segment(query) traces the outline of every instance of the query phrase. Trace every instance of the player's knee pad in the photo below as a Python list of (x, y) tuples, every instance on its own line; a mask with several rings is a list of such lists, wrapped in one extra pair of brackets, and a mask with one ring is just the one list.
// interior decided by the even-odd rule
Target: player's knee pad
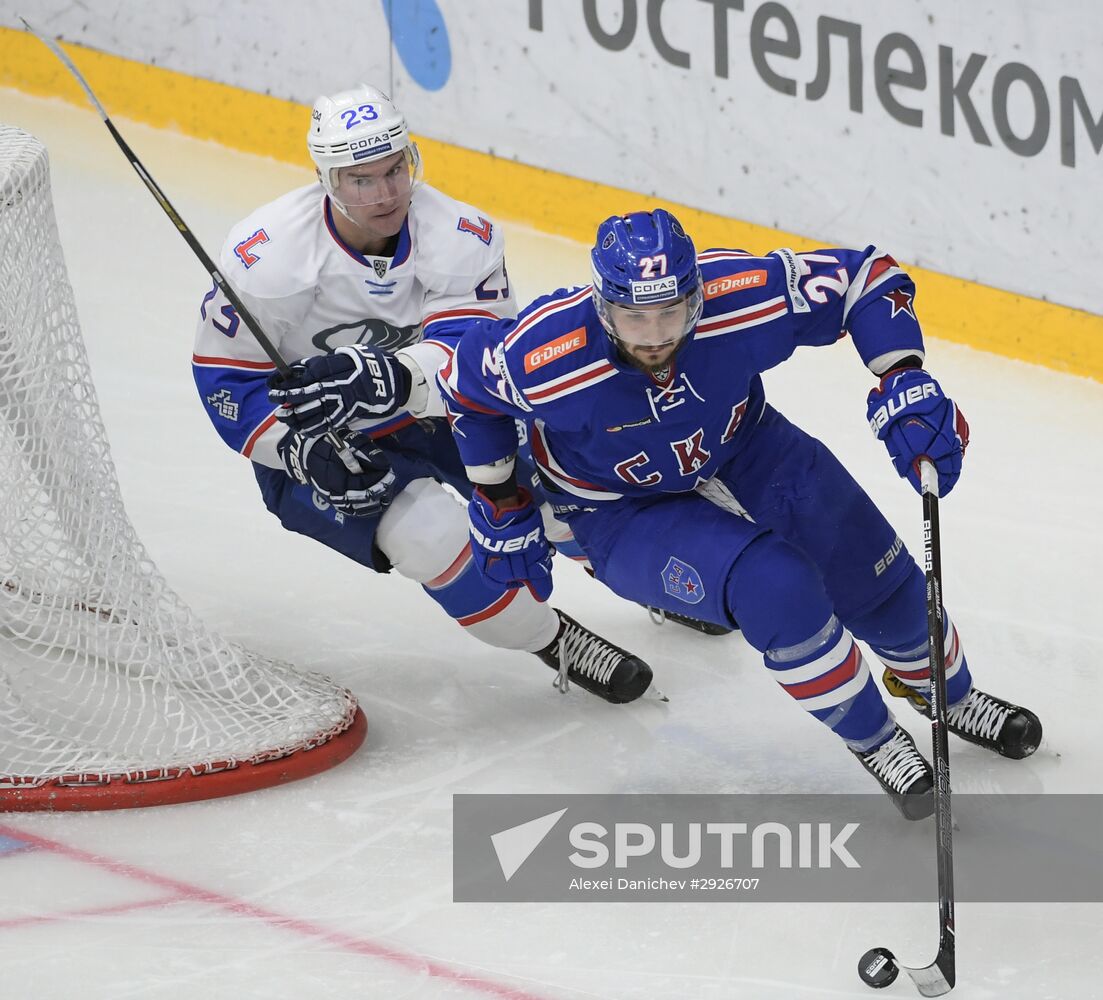
[(469, 525), (465, 506), (433, 479), (418, 479), (410, 483), (394, 500), (381, 519), (376, 534), (376, 543), (399, 573), (424, 585), (432, 598), (468, 632), (485, 643), (502, 648), (535, 651), (551, 643), (558, 629), (559, 619), (548, 605), (537, 601), (527, 589), (508, 590), (479, 577), (468, 552)]
[(439, 577), (464, 554), (469, 538), (469, 527), (465, 506), (433, 479), (416, 479), (398, 494), (383, 515), (376, 532), (376, 544), (400, 574), (422, 584)]
[(726, 603), (729, 614), (738, 622), (744, 636), (751, 645), (760, 651), (797, 645), (815, 634), (834, 613), (819, 571), (804, 553), (776, 535), (768, 533), (755, 538), (736, 558), (726, 583)]
[(537, 601), (526, 587), (507, 591), (484, 611), (456, 619), (470, 634), (484, 642), (495, 647), (535, 652), (546, 647), (555, 639), (560, 623), (559, 618), (548, 604)]

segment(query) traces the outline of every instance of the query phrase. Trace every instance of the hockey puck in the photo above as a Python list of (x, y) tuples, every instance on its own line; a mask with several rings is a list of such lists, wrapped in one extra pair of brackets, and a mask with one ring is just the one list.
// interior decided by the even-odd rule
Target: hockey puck
[(858, 965), (858, 972), (860, 977), (865, 984), (876, 989), (882, 989), (892, 984), (896, 979), (899, 973), (899, 968), (895, 961), (892, 952), (885, 948), (875, 948), (866, 952), (861, 958)]

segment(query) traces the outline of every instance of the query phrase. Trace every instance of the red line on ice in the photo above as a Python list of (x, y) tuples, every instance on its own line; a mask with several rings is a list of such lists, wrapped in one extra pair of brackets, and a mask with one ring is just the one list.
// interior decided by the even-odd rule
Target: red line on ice
[(426, 973), (433, 977), (463, 986), (475, 992), (505, 1000), (548, 1000), (529, 991), (480, 977), (437, 961), (374, 941), (327, 928), (308, 920), (285, 915), (230, 896), (162, 875), (129, 863), (90, 852), (9, 826), (0, 825), (0, 834), (66, 858), (169, 891), (176, 899), (207, 904), (302, 936), (320, 940), (345, 951), (382, 960), (416, 974)]
[(90, 917), (118, 915), (136, 910), (164, 906), (185, 901), (181, 896), (173, 896), (133, 901), (111, 905), (28, 916), (0, 920), (0, 929), (19, 928), (68, 920), (75, 920)]

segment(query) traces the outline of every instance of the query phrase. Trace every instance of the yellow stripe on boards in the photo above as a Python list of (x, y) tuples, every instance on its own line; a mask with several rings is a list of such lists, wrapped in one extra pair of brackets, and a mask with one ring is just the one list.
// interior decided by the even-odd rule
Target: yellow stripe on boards
[[(474, 204), (494, 215), (589, 244), (599, 222), (610, 215), (662, 206), (675, 212), (700, 249), (719, 245), (761, 253), (782, 245), (799, 249), (819, 245), (805, 237), (732, 219), (419, 137), (428, 180), (452, 196)], [(309, 117), (305, 106), (69, 44), (65, 46), (111, 116), (120, 116), (217, 142), (227, 147), (308, 166), (304, 139)], [(918, 287), (917, 306), (925, 331), (935, 337), (1103, 381), (1103, 316), (1060, 306), (920, 268), (907, 267)], [(59, 97), (85, 107), (88, 103), (78, 84), (45, 46), (25, 32), (0, 27), (0, 84), (34, 95)]]
[[(159, 128), (173, 129), (194, 137), (214, 141), (227, 147), (304, 165), (308, 162), (305, 143), (309, 115), (296, 103), (246, 91), (68, 43), (62, 44), (112, 119), (124, 117)], [(86, 95), (69, 72), (47, 47), (27, 32), (0, 28), (0, 84), (34, 95), (58, 97), (83, 107), (90, 107)]]

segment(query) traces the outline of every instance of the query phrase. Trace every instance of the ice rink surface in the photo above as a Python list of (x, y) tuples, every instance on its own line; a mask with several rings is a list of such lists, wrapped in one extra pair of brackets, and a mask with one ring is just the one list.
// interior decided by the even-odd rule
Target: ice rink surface
[[(203, 619), (232, 639), (332, 676), (355, 691), (370, 721), (366, 746), (341, 767), (309, 780), (243, 797), (139, 811), (1, 817), (10, 840), (0, 839), (0, 996), (5, 1000), (514, 998), (518, 1000), (802, 1000), (875, 996), (855, 977), (856, 960), (872, 944), (885, 944), (911, 965), (931, 961), (937, 937), (935, 904), (454, 904), (451, 899), (451, 796), (459, 792), (869, 792), (874, 786), (836, 738), (785, 698), (739, 635), (711, 639), (671, 625), (657, 627), (568, 562), (558, 567), (553, 602), (651, 662), (671, 704), (607, 705), (577, 690), (559, 697), (549, 671), (528, 654), (489, 650), (458, 631), (412, 582), (371, 574), (314, 543), (286, 533), (262, 507), (248, 463), (221, 444), (198, 403), (189, 368), (194, 323), (209, 279), (91, 112), (0, 90), (0, 120), (33, 131), (51, 150), (55, 211), (129, 516), (167, 579)], [(929, 330), (928, 365), (969, 417), (973, 437), (961, 483), (942, 508), (944, 590), (979, 686), (1036, 709), (1047, 729), (1042, 748), (1026, 762), (1010, 762), (955, 740), (951, 745), (955, 791), (1103, 793), (1100, 715), (1103, 710), (1102, 489), (1103, 385), (938, 341)], [(959, 987), (961, 1000), (1083, 1000), (1103, 996), (1103, 905), (962, 904), (958, 908)], [(863, 419), (870, 377), (845, 341), (832, 348), (807, 350), (765, 379), (772, 402), (846, 460), (915, 553), (920, 550), (921, 501), (896, 474)], [(119, 120), (122, 132), (213, 257), (230, 225), (253, 207), (309, 180), (309, 172)], [(508, 260), (522, 302), (557, 286), (587, 281), (587, 247), (507, 224)], [(927, 723), (896, 702), (899, 719), (929, 748)], [(917, 995), (903, 975), (882, 997)]]

